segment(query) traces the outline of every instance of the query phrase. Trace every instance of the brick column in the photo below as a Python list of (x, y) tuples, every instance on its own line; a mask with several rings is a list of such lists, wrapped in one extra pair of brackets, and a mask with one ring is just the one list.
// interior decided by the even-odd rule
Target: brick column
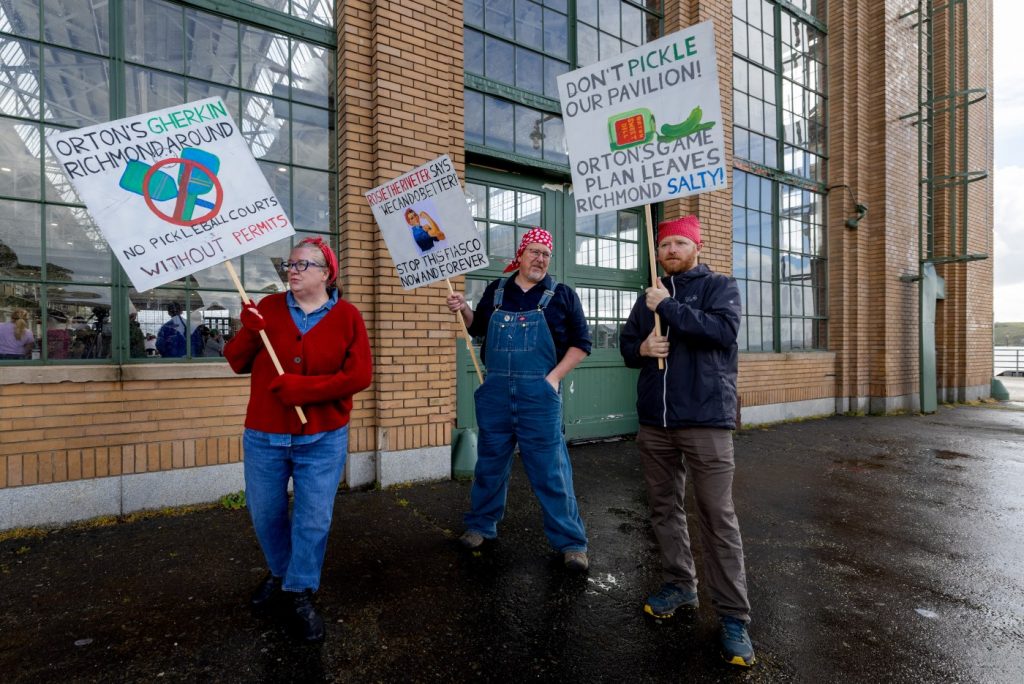
[(447, 477), (450, 471), (450, 438), (455, 402), (455, 374), (454, 321), (444, 302), (448, 287), (443, 283), (406, 292), (401, 288), (388, 251), (362, 194), (367, 190), (439, 155), (448, 153), (464, 175), (462, 3), (345, 1), (338, 3), (339, 121), (339, 181), (342, 255), (350, 269), (346, 275), (346, 294), (366, 315), (375, 359), (374, 386), (359, 402), (353, 425), (353, 458), (349, 468), (350, 485), (375, 480), (385, 485), (400, 481)]

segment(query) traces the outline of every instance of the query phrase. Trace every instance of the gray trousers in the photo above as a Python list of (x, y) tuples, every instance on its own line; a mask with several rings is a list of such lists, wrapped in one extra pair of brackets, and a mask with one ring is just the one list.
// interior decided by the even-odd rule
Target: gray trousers
[(750, 622), (741, 534), (732, 499), (734, 465), (732, 432), (726, 429), (708, 428), (667, 429), (641, 425), (636, 439), (641, 455), (651, 514), (651, 523), (661, 551), (664, 581), (688, 590), (696, 590), (697, 580), (684, 507), (686, 476), (690, 472), (696, 497), (704, 569), (714, 609), (719, 615), (730, 616)]

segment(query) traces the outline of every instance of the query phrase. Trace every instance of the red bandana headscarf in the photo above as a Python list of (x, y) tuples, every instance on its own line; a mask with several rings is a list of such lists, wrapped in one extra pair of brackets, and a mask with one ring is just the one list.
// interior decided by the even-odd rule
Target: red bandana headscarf
[(504, 270), (506, 273), (517, 270), (520, 266), (523, 253), (528, 245), (534, 243), (538, 243), (547, 246), (549, 250), (553, 251), (553, 239), (551, 234), (547, 231), (539, 227), (535, 227), (528, 231), (523, 237), (517, 250), (515, 258)]
[(309, 246), (318, 248), (324, 256), (325, 264), (328, 270), (328, 285), (334, 283), (338, 274), (338, 261), (336, 255), (328, 244), (321, 237), (309, 237), (302, 240), (298, 243), (297, 247)]

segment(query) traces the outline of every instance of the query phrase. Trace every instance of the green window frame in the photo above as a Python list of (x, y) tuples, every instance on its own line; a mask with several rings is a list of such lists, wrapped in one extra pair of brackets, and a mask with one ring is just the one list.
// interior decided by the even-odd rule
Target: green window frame
[[(0, 146), (8, 162), (0, 164), (0, 317), (7, 319), (17, 308), (28, 311), (34, 344), (26, 358), (0, 360), (0, 364), (128, 363), (145, 361), (178, 362), (202, 357), (199, 347), (207, 331), (231, 334), (238, 326), (239, 297), (224, 268), (210, 268), (145, 293), (134, 290), (66, 178), (45, 148), (46, 135), (215, 95), (223, 97), (271, 186), (298, 231), (292, 243), (312, 234), (334, 241), (332, 227), (337, 224), (334, 81), (336, 67), (333, 4), (330, 0), (244, 2), (240, 0), (111, 0), (107, 3), (20, 2), (0, 6)], [(276, 269), (289, 247), (280, 243), (233, 260), (248, 292), (254, 296), (284, 290), (286, 281)], [(168, 307), (180, 307), (185, 333), (185, 355), (171, 359), (153, 357), (146, 334), (156, 336), (169, 318)]]
[(827, 248), (824, 215), (826, 168), (827, 99), (825, 62), (827, 29), (823, 22), (825, 6), (824, 0), (733, 0), (733, 83), (735, 167), (733, 177), (733, 273), (740, 287), (743, 305), (739, 342), (741, 351), (769, 351), (820, 350), (828, 348)]

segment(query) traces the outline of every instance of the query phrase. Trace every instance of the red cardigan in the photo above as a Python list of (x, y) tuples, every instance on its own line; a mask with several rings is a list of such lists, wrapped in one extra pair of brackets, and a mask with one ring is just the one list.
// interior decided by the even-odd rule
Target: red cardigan
[[(270, 386), (278, 375), (258, 333), (242, 327), (223, 349), (224, 356), (235, 373), (251, 373), (250, 395), (245, 423), (246, 428), (277, 434), (314, 434), (340, 428), (349, 423), (353, 395), (369, 386), (372, 379), (372, 357), (366, 329), (360, 312), (351, 304), (341, 298), (320, 321), (304, 335), (296, 327), (289, 312), (285, 293), (265, 296), (257, 306), (266, 323), (266, 332), (285, 372), (275, 386), (285, 382), (285, 387), (275, 392)], [(307, 418), (307, 424), (303, 426), (289, 401), (300, 403)]]

